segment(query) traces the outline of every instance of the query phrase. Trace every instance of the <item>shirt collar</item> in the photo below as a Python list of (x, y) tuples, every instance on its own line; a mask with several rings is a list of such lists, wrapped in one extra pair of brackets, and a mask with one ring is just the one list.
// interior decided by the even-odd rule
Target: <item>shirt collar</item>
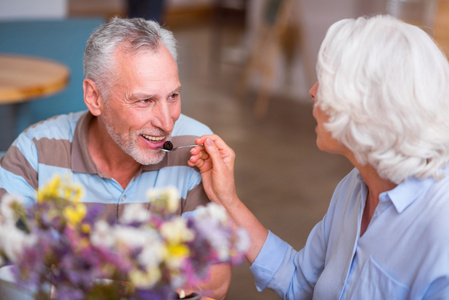
[(424, 194), (425, 194), (435, 181), (434, 177), (430, 177), (423, 179), (419, 179), (413, 176), (411, 176), (391, 190), (380, 194), (379, 198), (381, 202), (382, 201), (390, 200), (396, 209), (398, 213), (401, 213), (410, 205)]
[[(393, 189), (389, 191), (384, 192), (379, 195), (380, 202), (391, 201), (398, 213), (402, 213), (407, 207), (427, 192), (430, 188), (436, 181), (435, 177), (430, 177), (422, 179), (419, 179), (414, 176), (409, 176), (406, 180), (399, 184)], [(442, 172), (445, 173), (445, 176), (449, 176), (449, 164), (443, 168)], [(360, 172), (357, 175), (359, 180), (363, 181)]]

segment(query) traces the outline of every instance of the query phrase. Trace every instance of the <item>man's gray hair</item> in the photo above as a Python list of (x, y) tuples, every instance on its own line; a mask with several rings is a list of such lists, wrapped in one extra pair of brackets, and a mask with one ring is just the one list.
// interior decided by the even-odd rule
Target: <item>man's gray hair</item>
[(161, 27), (157, 22), (146, 20), (139, 18), (126, 19), (115, 17), (108, 22), (100, 26), (90, 37), (87, 42), (83, 63), (84, 73), (84, 78), (89, 78), (95, 82), (103, 96), (107, 98), (107, 94), (110, 87), (110, 82), (112, 82), (115, 65), (114, 53), (118, 47), (123, 47), (123, 50), (131, 54), (136, 54), (142, 51), (157, 51), (161, 43), (167, 48), (176, 62), (177, 58), (176, 43), (173, 33)]

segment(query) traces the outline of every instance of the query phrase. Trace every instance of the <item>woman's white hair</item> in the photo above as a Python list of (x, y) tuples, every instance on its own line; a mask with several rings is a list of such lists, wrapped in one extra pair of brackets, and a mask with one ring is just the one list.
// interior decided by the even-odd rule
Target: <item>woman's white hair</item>
[(317, 67), (319, 105), (330, 117), (326, 127), (338, 141), (342, 142), (352, 152), (359, 163), (372, 165), (382, 177), (396, 183), (400, 183), (410, 176), (422, 178), (433, 176), (440, 179), (443, 175), (441, 170), (449, 161), (449, 65), (445, 56), (429, 35), (417, 27), (388, 16), (376, 16), (370, 18), (346, 19), (333, 24), (329, 29), (319, 51)]
[(167, 48), (176, 62), (177, 58), (176, 43), (173, 33), (161, 27), (157, 22), (146, 20), (139, 18), (125, 19), (114, 17), (108, 22), (100, 26), (90, 37), (87, 42), (83, 63), (84, 71), (84, 77), (91, 79), (97, 84), (98, 88), (104, 97), (107, 98), (111, 83), (114, 82), (114, 76), (116, 65), (114, 57), (115, 52), (118, 47), (123, 47), (123, 50), (131, 54), (136, 54), (142, 51), (151, 51), (156, 52), (161, 44)]

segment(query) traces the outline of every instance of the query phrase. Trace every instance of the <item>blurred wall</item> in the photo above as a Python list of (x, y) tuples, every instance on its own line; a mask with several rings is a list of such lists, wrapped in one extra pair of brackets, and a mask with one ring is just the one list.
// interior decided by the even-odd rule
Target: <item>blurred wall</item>
[[(281, 94), (294, 99), (309, 101), (308, 90), (314, 82), (316, 77), (315, 70), (315, 66), (320, 45), (329, 26), (335, 22), (344, 18), (355, 18), (364, 15), (384, 14), (385, 10), (386, 0), (309, 0), (295, 0), (292, 10), (289, 17), (289, 26), (296, 30), (297, 36), (301, 38), (293, 48), (295, 52), (288, 62), (284, 57), (279, 59), (276, 63), (276, 67), (273, 86), (274, 93)], [(250, 49), (260, 26), (263, 9), (268, 0), (247, 0), (249, 4), (249, 8), (247, 18), (247, 28), (242, 45), (248, 52)]]
[(0, 0), (0, 19), (3, 20), (31, 19), (52, 18), (63, 18), (67, 16), (68, 6), (68, 0)]

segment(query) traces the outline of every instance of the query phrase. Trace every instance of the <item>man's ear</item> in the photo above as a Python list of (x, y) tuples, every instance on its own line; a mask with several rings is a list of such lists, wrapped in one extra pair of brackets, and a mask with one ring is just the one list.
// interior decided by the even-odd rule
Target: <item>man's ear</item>
[(102, 96), (100, 92), (97, 87), (96, 83), (93, 80), (89, 79), (84, 79), (83, 84), (84, 97), (84, 101), (87, 107), (92, 114), (92, 115), (97, 116), (101, 115), (104, 107), (104, 104)]

